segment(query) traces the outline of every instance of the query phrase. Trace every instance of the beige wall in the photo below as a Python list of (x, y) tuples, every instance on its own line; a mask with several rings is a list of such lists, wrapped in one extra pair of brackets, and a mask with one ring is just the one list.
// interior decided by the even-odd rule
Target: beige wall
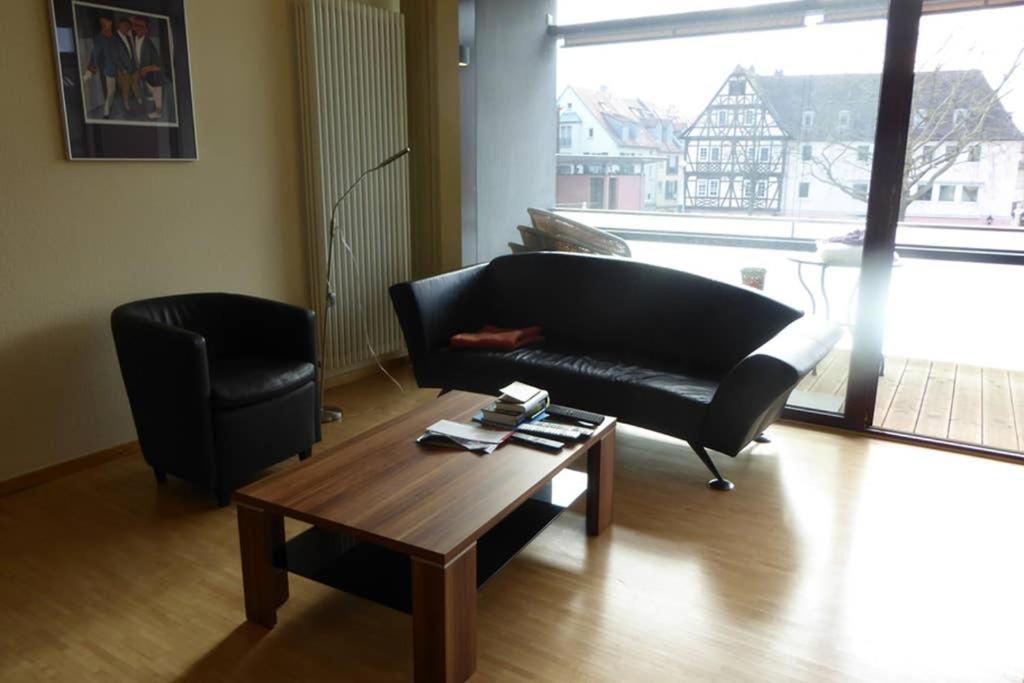
[[(0, 480), (136, 438), (119, 373), (108, 323), (109, 312), (120, 302), (168, 293), (208, 290), (240, 291), (302, 304), (308, 301), (303, 231), (292, 11), (289, 0), (202, 0), (187, 3), (200, 161), (196, 162), (66, 162), (46, 0), (4, 0), (4, 26), (18, 26), (0, 41)], [(396, 2), (384, 0), (373, 3), (394, 8)]]

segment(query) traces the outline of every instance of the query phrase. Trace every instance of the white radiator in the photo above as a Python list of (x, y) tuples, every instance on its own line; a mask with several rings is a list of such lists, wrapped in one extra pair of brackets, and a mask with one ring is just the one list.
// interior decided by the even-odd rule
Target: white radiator
[[(296, 4), (303, 151), (307, 208), (309, 269), (313, 298), (318, 316), (323, 316), (329, 223), (332, 205), (348, 185), (364, 171), (407, 145), (407, 130), (403, 18), (401, 14), (343, 0), (301, 0)], [(338, 209), (339, 236), (334, 256), (334, 281), (338, 299), (327, 328), (324, 358), (327, 377), (365, 365), (372, 359), (370, 345), (382, 356), (402, 350), (403, 340), (386, 291), (389, 285), (409, 278), (410, 254), (407, 157), (366, 177)], [(342, 245), (341, 236), (350, 243), (355, 261)]]

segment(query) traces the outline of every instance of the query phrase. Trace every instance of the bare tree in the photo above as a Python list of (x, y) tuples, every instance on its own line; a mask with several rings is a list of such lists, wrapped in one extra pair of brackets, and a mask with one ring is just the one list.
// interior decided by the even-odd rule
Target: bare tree
[[(914, 99), (900, 203), (899, 219), (903, 219), (909, 206), (932, 192), (933, 184), (956, 164), (969, 160), (977, 160), (980, 150), (979, 144), (987, 139), (986, 127), (1001, 98), (1009, 92), (1008, 86), (1014, 74), (1021, 66), (1024, 51), (1023, 47), (1017, 54), (1010, 68), (995, 87), (978, 87), (982, 76), (976, 71), (943, 71), (941, 65), (915, 77)], [(870, 176), (872, 156), (867, 142), (832, 139), (811, 160), (812, 176), (839, 189), (850, 197), (867, 203), (869, 190), (866, 185), (851, 182), (851, 176), (866, 177)]]

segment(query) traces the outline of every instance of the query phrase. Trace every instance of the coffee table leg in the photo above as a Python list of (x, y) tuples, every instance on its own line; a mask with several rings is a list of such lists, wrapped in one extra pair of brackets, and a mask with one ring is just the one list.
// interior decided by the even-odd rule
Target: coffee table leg
[(476, 665), (476, 632), (477, 568), (476, 543), (444, 567), (412, 559), (412, 592), (414, 635), (414, 679), (419, 683), (429, 682), (462, 683), (474, 673)]
[(613, 429), (609, 434), (590, 448), (587, 455), (588, 484), (587, 489), (587, 534), (598, 535), (611, 524), (612, 514), (613, 480), (615, 444), (615, 433)]
[(273, 561), (274, 551), (285, 544), (284, 522), (283, 518), (260, 509), (239, 504), (237, 510), (246, 616), (249, 621), (271, 628), (276, 624), (276, 609), (287, 600), (289, 595), (287, 572), (274, 566)]

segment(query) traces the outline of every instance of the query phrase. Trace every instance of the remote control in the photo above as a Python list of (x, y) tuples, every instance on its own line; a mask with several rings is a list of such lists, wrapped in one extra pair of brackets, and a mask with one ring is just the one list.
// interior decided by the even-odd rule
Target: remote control
[(577, 441), (581, 439), (582, 435), (580, 429), (563, 425), (557, 425), (541, 423), (525, 423), (516, 428), (516, 432), (525, 433), (544, 438), (553, 439), (564, 442)]
[(550, 419), (571, 424), (589, 427), (597, 427), (604, 421), (605, 417), (599, 414), (559, 405), (552, 404), (546, 409)]
[(524, 445), (552, 452), (557, 452), (561, 450), (563, 446), (561, 442), (521, 433), (515, 432), (510, 436), (511, 440), (521, 443)]

